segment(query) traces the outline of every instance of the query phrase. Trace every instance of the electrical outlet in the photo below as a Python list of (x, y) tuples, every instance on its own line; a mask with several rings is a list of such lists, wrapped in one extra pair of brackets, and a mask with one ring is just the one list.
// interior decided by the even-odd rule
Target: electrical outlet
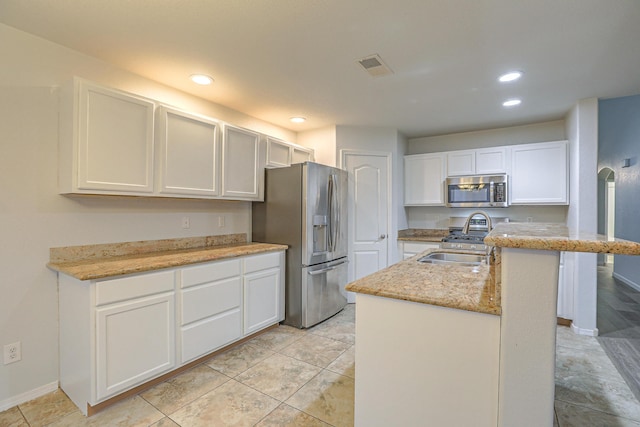
[(10, 344), (4, 345), (4, 364), (6, 365), (12, 363), (17, 362), (21, 360), (21, 342), (16, 342)]
[(188, 217), (183, 217), (182, 220), (182, 228), (185, 229), (189, 229), (190, 227), (190, 218)]
[(225, 227), (225, 217), (223, 216), (219, 216), (218, 219), (218, 227), (221, 228)]
[(533, 217), (527, 217), (527, 222), (533, 222)]

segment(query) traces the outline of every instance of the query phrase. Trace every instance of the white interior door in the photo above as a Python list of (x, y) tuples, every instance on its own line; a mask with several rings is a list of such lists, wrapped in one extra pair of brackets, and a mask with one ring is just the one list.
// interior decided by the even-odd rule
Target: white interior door
[[(389, 169), (390, 157), (389, 153), (377, 154), (362, 152), (344, 152), (342, 158), (342, 164), (349, 174), (349, 260), (349, 281), (353, 281), (384, 268), (388, 265), (389, 203)], [(354, 293), (348, 293), (348, 302), (356, 302)]]

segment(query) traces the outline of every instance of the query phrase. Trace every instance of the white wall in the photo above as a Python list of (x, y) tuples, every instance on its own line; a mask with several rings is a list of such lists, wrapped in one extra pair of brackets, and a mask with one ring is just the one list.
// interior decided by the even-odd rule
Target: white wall
[(409, 139), (408, 154), (418, 154), (448, 151), (510, 145), (538, 142), (562, 140), (566, 139), (565, 125), (563, 120), (526, 125), (451, 134)]
[(299, 133), (297, 143), (306, 147), (314, 149), (315, 161), (319, 163), (334, 167), (338, 164), (337, 160), (336, 139), (336, 127), (334, 126), (327, 127)]
[[(139, 94), (295, 142), (294, 133), (144, 79), (92, 58), (0, 24), (0, 55), (2, 62), (0, 69), (0, 221), (2, 233), (0, 252), (0, 346), (17, 341), (22, 342), (22, 361), (8, 365), (0, 364), (0, 411), (44, 392), (58, 384), (58, 326), (56, 274), (46, 268), (50, 247), (236, 233), (250, 233), (251, 207), (250, 202), (238, 202), (128, 198), (72, 197), (57, 195), (58, 87), (74, 75)], [(191, 229), (180, 228), (183, 215), (191, 218)], [(224, 228), (217, 228), (217, 217), (225, 214), (226, 224)]]
[[(564, 120), (527, 125), (427, 137), (410, 139), (408, 143), (408, 154), (418, 154), (519, 144), (562, 140), (566, 139), (565, 125)], [(508, 208), (494, 209), (486, 209), (491, 216), (508, 217), (514, 221), (527, 221), (530, 217), (533, 222), (566, 222), (567, 206), (513, 206)], [(469, 209), (438, 207), (406, 207), (409, 228), (447, 228), (449, 216), (457, 216), (464, 217), (474, 210)]]
[[(568, 212), (567, 224), (570, 229), (597, 234), (597, 210), (598, 102), (596, 98), (590, 98), (578, 102), (567, 116), (567, 133), (570, 146), (570, 206)], [(565, 289), (561, 290), (567, 302), (562, 317), (573, 319), (572, 327), (576, 332), (587, 335), (597, 335), (596, 318), (597, 292), (597, 254), (567, 252), (564, 257)], [(574, 307), (569, 307), (572, 300)]]

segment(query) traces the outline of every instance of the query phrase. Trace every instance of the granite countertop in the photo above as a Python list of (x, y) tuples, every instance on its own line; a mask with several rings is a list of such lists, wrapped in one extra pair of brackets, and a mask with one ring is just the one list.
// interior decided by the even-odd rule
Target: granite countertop
[(621, 239), (608, 240), (606, 236), (591, 233), (569, 230), (565, 225), (554, 223), (498, 223), (495, 227), (485, 238), (485, 244), (497, 247), (575, 252), (608, 253), (630, 255), (640, 255), (640, 243)]
[(50, 261), (47, 265), (50, 269), (66, 274), (80, 280), (91, 280), (199, 263), (287, 249), (287, 245), (247, 242), (244, 234), (233, 235), (134, 242), (50, 248)]
[[(346, 285), (348, 291), (465, 310), (500, 315), (501, 311), (500, 290), (501, 248), (512, 248), (576, 252), (609, 253), (629, 255), (640, 255), (640, 243), (619, 239), (610, 240), (601, 235), (569, 230), (565, 225), (554, 223), (498, 223), (485, 239), (485, 243), (496, 248), (493, 252), (494, 259), (490, 266), (484, 265), (474, 267), (457, 265), (425, 264), (419, 263), (417, 259), (435, 250), (430, 250)], [(402, 230), (398, 236), (398, 240), (434, 241), (424, 239), (435, 238), (438, 234), (436, 230)]]
[(429, 264), (421, 263), (416, 260), (433, 251), (448, 251), (439, 249), (432, 249), (353, 282), (347, 285), (346, 290), (354, 292), (446, 307), (496, 315), (501, 315), (500, 296), (500, 282), (499, 277), (500, 265), (499, 254), (490, 265), (469, 266), (459, 265)]
[(404, 230), (399, 230), (397, 241), (431, 242), (441, 242), (442, 238), (449, 234), (449, 229), (406, 229)]

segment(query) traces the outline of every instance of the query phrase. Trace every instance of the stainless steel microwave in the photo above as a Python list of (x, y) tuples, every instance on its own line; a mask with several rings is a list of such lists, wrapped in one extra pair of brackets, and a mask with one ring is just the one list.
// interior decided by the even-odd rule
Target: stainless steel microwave
[(472, 208), (481, 207), (508, 207), (508, 178), (506, 174), (498, 175), (486, 175), (468, 176), (450, 177), (446, 179), (446, 207), (452, 207)]

